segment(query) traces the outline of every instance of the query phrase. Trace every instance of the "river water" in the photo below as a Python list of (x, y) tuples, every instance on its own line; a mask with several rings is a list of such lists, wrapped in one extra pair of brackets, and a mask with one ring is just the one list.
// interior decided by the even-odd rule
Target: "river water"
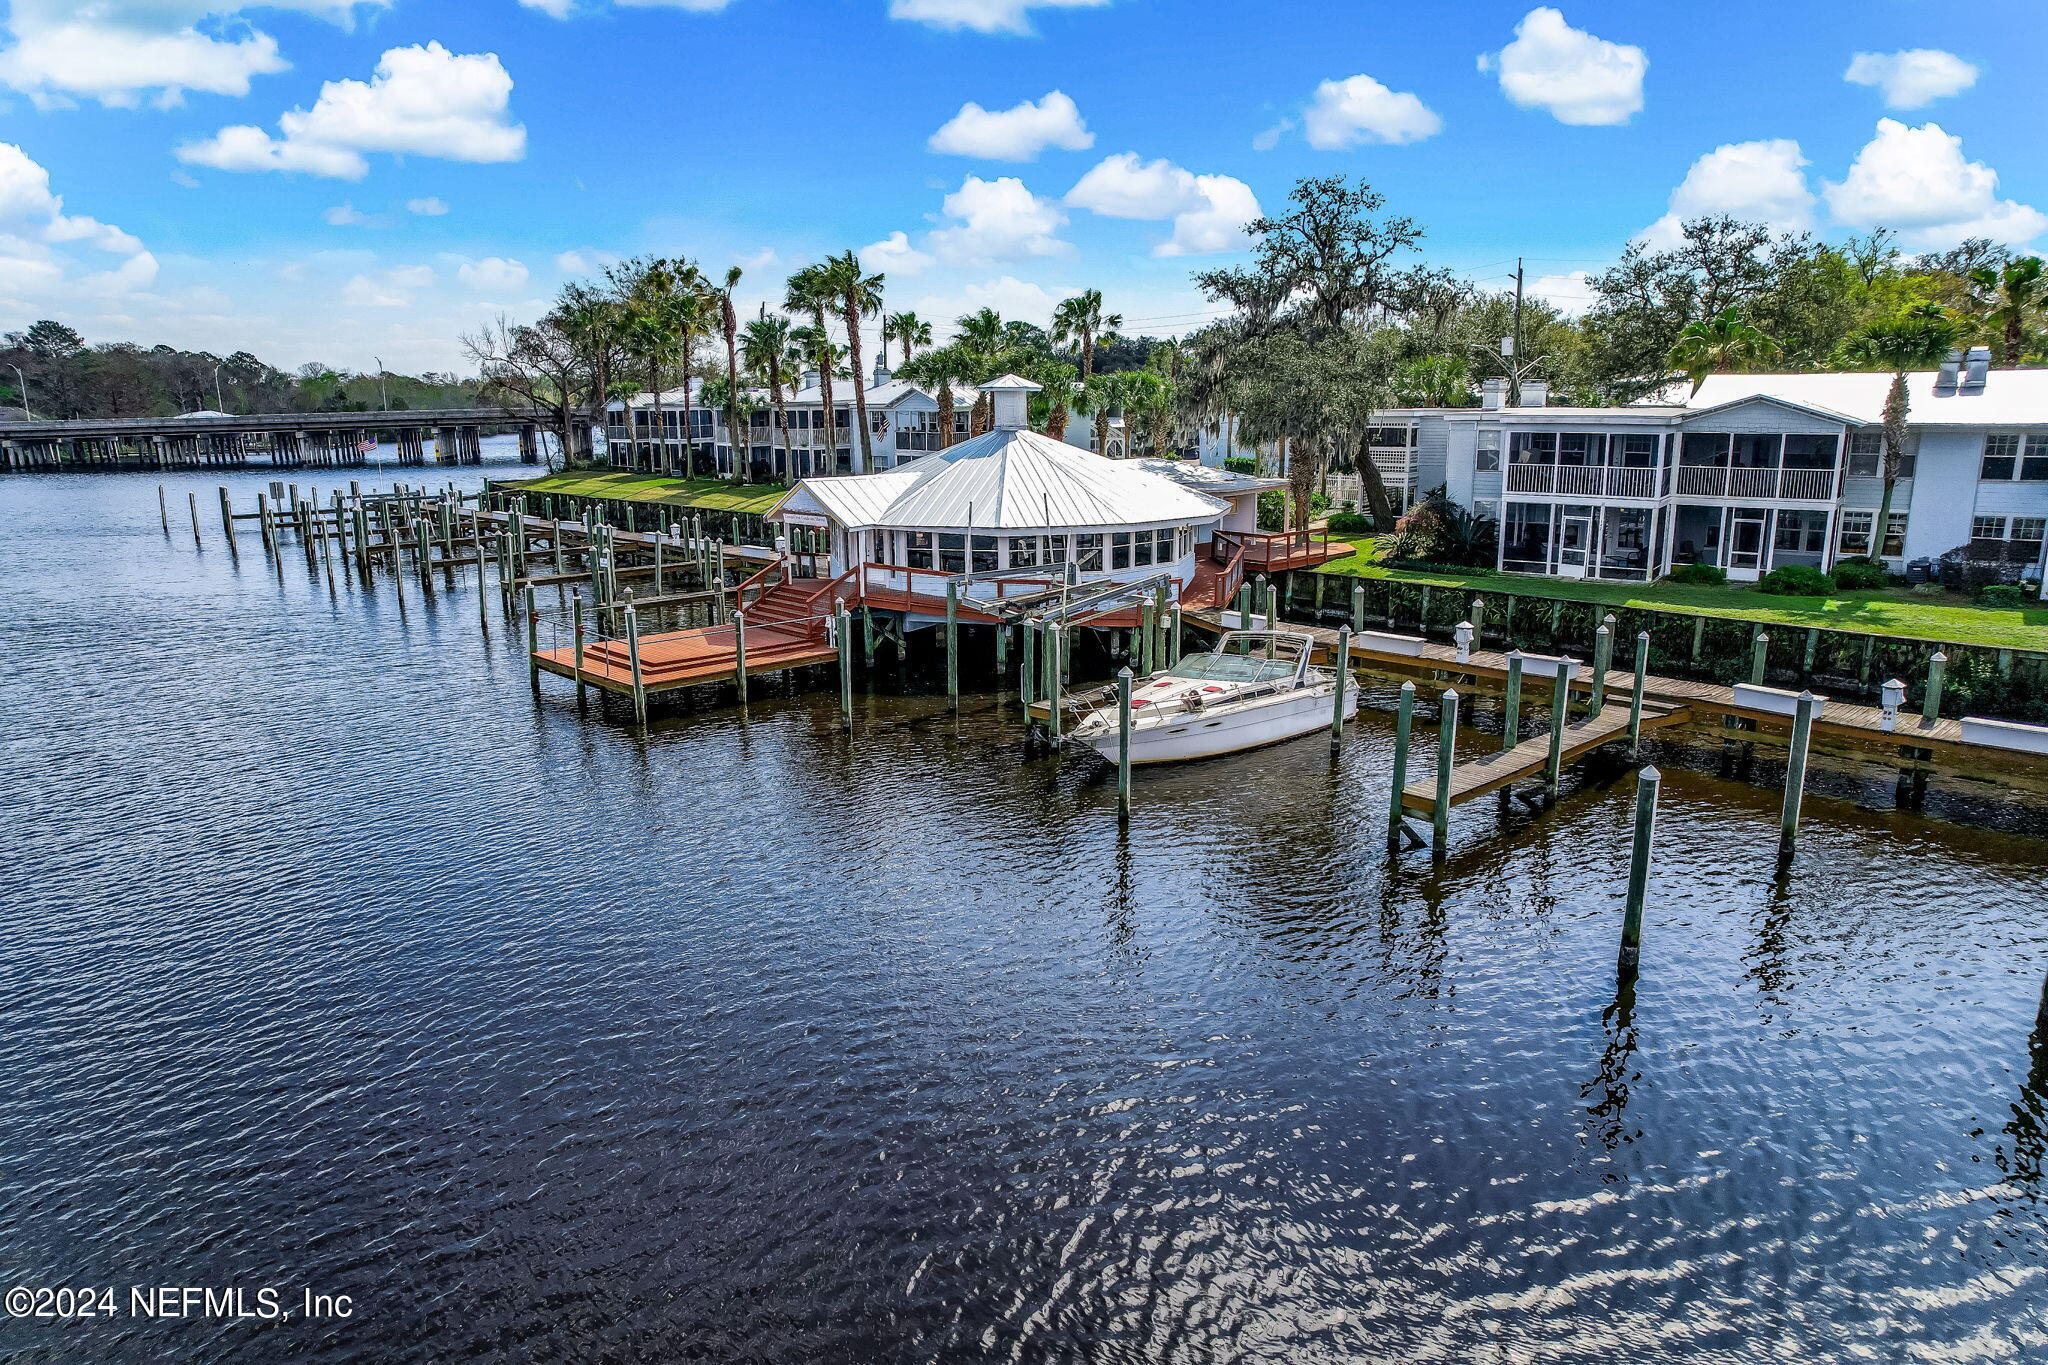
[[(1633, 795), (1626, 776), (1597, 779), (1538, 817), (1461, 809), (1447, 861), (1388, 863), (1379, 845), (1390, 725), (1365, 714), (1334, 764), (1319, 740), (1139, 776), (1127, 835), (1098, 769), (1022, 755), (1015, 698), (866, 697), (853, 740), (836, 729), (831, 685), (698, 705), (647, 730), (580, 714), (560, 679), (535, 704), (512, 632), (480, 632), (473, 585), (402, 595), (221, 541), (212, 490), (224, 477), (245, 506), (268, 474), (172, 476), (173, 533), (159, 530), (155, 474), (0, 479), (0, 921), (7, 1046), (0, 1054), (0, 1257), (6, 1286), (113, 1286), (120, 1317), (0, 1322), (9, 1360), (1404, 1361), (2004, 1361), (2048, 1358), (2044, 852), (2037, 836), (1817, 794), (1791, 868), (1774, 863), (1776, 792), (1670, 763), (1639, 986), (1619, 997), (1613, 972)], [(348, 1318), (129, 1317), (131, 1285), (269, 1288), (349, 1296)], [(204, 546), (195, 549), (181, 508), (198, 488)]]

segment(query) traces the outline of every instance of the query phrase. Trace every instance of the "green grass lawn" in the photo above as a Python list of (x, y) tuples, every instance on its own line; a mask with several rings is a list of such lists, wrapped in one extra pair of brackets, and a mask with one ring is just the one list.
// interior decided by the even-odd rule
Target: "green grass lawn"
[(668, 478), (639, 473), (572, 470), (523, 481), (508, 481), (505, 486), (523, 488), (534, 492), (555, 493), (737, 512), (762, 513), (774, 505), (788, 489), (778, 484), (736, 484), (717, 478)]
[(1663, 583), (1639, 584), (1503, 574), (1493, 575), (1427, 572), (1389, 567), (1379, 562), (1380, 547), (1375, 537), (1346, 538), (1354, 548), (1352, 556), (1323, 565), (1321, 572), (1485, 591), (1502, 592), (1795, 626), (1840, 629), (1887, 636), (2048, 652), (2048, 603), (2025, 609), (1985, 609), (1953, 594), (1927, 595), (1904, 589), (1850, 592), (1830, 597), (1785, 597), (1763, 594), (1748, 586), (1700, 586)]

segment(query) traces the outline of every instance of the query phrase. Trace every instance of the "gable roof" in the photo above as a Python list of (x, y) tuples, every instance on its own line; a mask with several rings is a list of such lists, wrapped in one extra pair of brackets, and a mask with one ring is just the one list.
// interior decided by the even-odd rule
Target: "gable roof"
[(1029, 430), (1000, 429), (876, 474), (804, 479), (777, 510), (802, 493), (848, 528), (1019, 530), (1141, 526), (1214, 520), (1230, 509), (1228, 504), (1141, 467), (1143, 462), (1114, 461)]
[(1760, 392), (1732, 398), (1705, 406), (1689, 407), (1684, 410), (1683, 419), (1688, 423), (1702, 417), (1759, 402), (1766, 403), (1818, 417), (1826, 421), (1854, 425), (1862, 424), (1860, 417), (1765, 392)]

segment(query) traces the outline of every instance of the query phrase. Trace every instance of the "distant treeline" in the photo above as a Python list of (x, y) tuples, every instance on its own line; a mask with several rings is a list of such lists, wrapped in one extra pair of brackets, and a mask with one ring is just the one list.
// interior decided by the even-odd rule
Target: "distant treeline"
[(230, 413), (413, 410), (475, 406), (479, 381), (450, 374), (353, 374), (314, 362), (288, 374), (243, 351), (226, 356), (125, 343), (89, 344), (70, 327), (47, 319), (0, 339), (0, 406), (23, 409), (39, 420), (171, 415), (198, 410), (221, 410)]

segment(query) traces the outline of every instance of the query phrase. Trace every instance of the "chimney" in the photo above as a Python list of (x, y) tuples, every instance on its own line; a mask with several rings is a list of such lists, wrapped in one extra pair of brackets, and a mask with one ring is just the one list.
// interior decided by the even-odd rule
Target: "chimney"
[(1508, 385), (1506, 378), (1489, 378), (1482, 381), (1481, 388), (1481, 409), (1492, 411), (1502, 409), (1505, 405)]
[(1966, 358), (1960, 390), (1965, 393), (1982, 393), (1986, 386), (1991, 359), (1991, 353), (1988, 347), (1979, 346), (1970, 348)]
[(815, 368), (806, 368), (801, 372), (799, 388), (808, 389), (819, 387), (820, 382), (820, 372)]
[(1524, 380), (1520, 387), (1518, 406), (1526, 408), (1541, 408), (1547, 406), (1548, 392), (1548, 381), (1532, 380)]
[(1954, 396), (1960, 381), (1960, 373), (1963, 361), (1963, 353), (1959, 350), (1951, 350), (1940, 366), (1935, 383), (1934, 391), (1937, 396)]
[(878, 357), (873, 368), (873, 375), (871, 387), (879, 387), (890, 382), (893, 377), (893, 371)]

